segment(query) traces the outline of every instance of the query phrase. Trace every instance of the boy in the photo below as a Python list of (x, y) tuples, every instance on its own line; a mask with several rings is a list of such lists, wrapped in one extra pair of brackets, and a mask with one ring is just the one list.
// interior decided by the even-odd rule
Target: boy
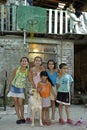
[(67, 123), (72, 124), (73, 123), (71, 119), (70, 118), (69, 108), (70, 102), (70, 86), (73, 81), (73, 77), (72, 79), (71, 75), (67, 74), (67, 68), (68, 70), (67, 65), (68, 64), (62, 63), (59, 65), (60, 73), (59, 78), (58, 76), (56, 83), (57, 81), (58, 87), (57, 94), (57, 98), (56, 102), (60, 103), (59, 104), (59, 108), (58, 106), (59, 110), (59, 117), (60, 115), (59, 122), (61, 124), (65, 124), (65, 120), (64, 122), (62, 114), (63, 104), (65, 107), (65, 109), (67, 117)]

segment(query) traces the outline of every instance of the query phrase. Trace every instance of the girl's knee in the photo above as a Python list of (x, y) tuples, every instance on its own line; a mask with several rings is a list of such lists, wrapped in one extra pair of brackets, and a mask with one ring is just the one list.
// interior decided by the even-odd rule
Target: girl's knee
[(18, 105), (18, 100), (14, 100), (14, 105)]
[(61, 103), (59, 103), (59, 107), (62, 107), (64, 105)]
[(67, 105), (65, 105), (65, 109), (67, 109), (68, 111), (69, 107), (68, 105)]
[(21, 107), (25, 105), (24, 104), (23, 102), (19, 102), (19, 106)]

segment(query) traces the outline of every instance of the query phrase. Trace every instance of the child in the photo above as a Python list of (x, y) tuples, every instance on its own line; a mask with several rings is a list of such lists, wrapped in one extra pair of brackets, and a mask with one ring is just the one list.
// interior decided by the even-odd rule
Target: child
[(30, 68), (30, 70), (32, 77), (33, 80), (35, 85), (35, 88), (37, 88), (37, 85), (40, 80), (40, 72), (45, 70), (45, 69), (42, 65), (42, 58), (38, 56), (37, 55), (34, 59), (34, 67)]
[(51, 106), (50, 93), (51, 92), (56, 100), (56, 96), (53, 90), (51, 85), (48, 81), (48, 76), (46, 71), (42, 71), (40, 74), (41, 80), (38, 84), (38, 88), (37, 88), (40, 93), (40, 94), (42, 98), (42, 116), (43, 124), (46, 125), (50, 125), (49, 118), (49, 107)]
[(25, 87), (26, 78), (30, 79), (31, 81), (31, 76), (29, 71), (28, 69), (29, 61), (27, 57), (22, 57), (20, 61), (20, 66), (14, 69), (12, 74), (10, 78), (8, 83), (6, 92), (9, 92), (7, 96), (9, 97), (13, 97), (15, 106), (15, 109), (18, 119), (16, 122), (18, 124), (25, 123), (24, 114), (24, 104), (25, 94), (24, 96), (25, 89), (26, 85)]
[[(37, 85), (40, 80), (40, 72), (46, 69), (42, 66), (42, 58), (38, 56), (37, 55), (34, 59), (34, 66), (31, 68), (30, 69), (31, 74), (33, 82), (34, 82), (34, 88), (37, 88)], [(31, 121), (30, 116), (31, 118), (31, 112), (30, 107), (29, 103), (30, 105), (30, 100), (28, 100), (28, 109), (27, 107), (28, 111), (27, 109), (28, 113), (28, 117), (26, 119), (26, 123), (30, 123)], [(36, 114), (35, 113), (35, 117), (38, 118)]]
[[(47, 72), (48, 76), (51, 81), (51, 84), (54, 91), (57, 96), (56, 82), (57, 74), (56, 65), (54, 60), (49, 60), (47, 63), (47, 69), (48, 67)], [(51, 102), (52, 110), (52, 114), (51, 121), (54, 122), (55, 114), (55, 100), (53, 95), (51, 93)]]
[(67, 8), (67, 11), (70, 16), (74, 21), (79, 22), (80, 22), (80, 19), (75, 15), (76, 11), (71, 3), (69, 6), (69, 8)]
[(67, 117), (67, 123), (72, 124), (73, 123), (71, 119), (70, 118), (69, 108), (70, 102), (70, 85), (73, 81), (72, 77), (70, 76), (72, 75), (67, 74), (67, 68), (68, 70), (67, 65), (68, 64), (62, 63), (59, 65), (60, 73), (59, 79), (58, 77), (57, 79), (57, 83), (59, 86), (57, 96), (57, 100), (56, 100), (59, 104), (59, 108), (58, 106), (59, 110), (59, 117), (60, 115), (59, 122), (61, 124), (65, 124), (65, 120), (64, 122), (62, 114), (63, 104), (65, 107), (65, 109)]

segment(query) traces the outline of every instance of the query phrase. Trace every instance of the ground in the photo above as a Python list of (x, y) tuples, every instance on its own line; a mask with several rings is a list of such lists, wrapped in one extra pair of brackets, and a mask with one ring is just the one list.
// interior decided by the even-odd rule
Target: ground
[[(30, 124), (23, 124), (17, 125), (16, 122), (17, 118), (14, 110), (14, 107), (12, 108), (7, 107), (7, 109), (8, 110), (4, 111), (0, 108), (0, 130), (20, 130), (18, 129), (23, 130), (30, 130), (28, 129), (35, 130), (48, 130), (48, 129), (52, 130), (56, 129), (55, 130), (59, 129), (60, 130), (74, 130), (72, 129), (77, 130), (87, 130), (87, 108), (83, 105), (71, 105), (70, 108), (71, 117), (74, 121), (74, 122), (78, 121), (81, 116), (83, 118), (83, 122), (82, 124), (77, 126), (73, 125), (66, 124), (64, 125), (60, 125), (58, 122), (59, 116), (57, 107), (55, 113), (56, 117), (55, 115), (56, 120), (55, 123), (54, 123), (49, 126), (40, 127), (39, 124), (39, 122), (37, 121), (35, 121), (35, 126), (33, 127), (32, 128)], [(27, 116), (27, 106), (25, 106), (25, 119)], [(63, 110), (63, 114), (65, 121), (66, 119), (65, 110)], [(50, 114), (51, 116), (51, 112), (50, 110)]]

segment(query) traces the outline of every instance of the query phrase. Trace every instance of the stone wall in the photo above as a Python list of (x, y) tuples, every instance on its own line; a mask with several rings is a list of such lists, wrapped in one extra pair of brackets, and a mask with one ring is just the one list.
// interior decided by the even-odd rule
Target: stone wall
[(28, 55), (27, 50), (24, 49), (23, 37), (18, 37), (20, 36), (16, 37), (18, 36), (14, 36), (10, 35), (12, 36), (4, 36), (0, 37), (0, 84), (4, 85), (5, 78), (5, 74), (7, 71), (7, 77), (8, 79), (14, 67), (17, 67), (20, 63), (20, 58), (25, 55), (26, 57), (27, 53)]
[(61, 43), (61, 40), (59, 45), (58, 43), (58, 54), (59, 60), (59, 64), (62, 62), (67, 63), (68, 67), (68, 71), (73, 77), (74, 73), (74, 50), (73, 46), (74, 46), (73, 42), (69, 41), (62, 41)]

